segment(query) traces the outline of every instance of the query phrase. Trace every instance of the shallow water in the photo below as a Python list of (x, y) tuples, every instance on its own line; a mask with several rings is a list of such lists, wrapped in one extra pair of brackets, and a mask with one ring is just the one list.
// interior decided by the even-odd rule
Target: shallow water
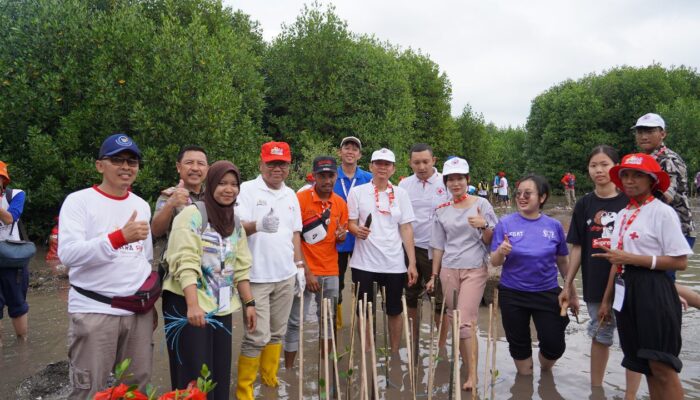
[[(484, 364), (489, 314), (488, 307), (481, 307), (479, 318), (479, 381), (477, 399), (622, 399), (624, 391), (624, 371), (620, 365), (622, 354), (617, 340), (612, 347), (603, 389), (593, 392), (589, 385), (589, 366), (590, 340), (586, 334), (587, 312), (581, 299), (580, 325), (572, 320), (567, 329), (567, 349), (550, 374), (542, 374), (537, 368), (533, 378), (516, 378), (515, 368), (509, 354), (502, 327), (498, 320), (496, 369), (498, 373), (492, 396), (490, 391), (484, 396)], [(67, 282), (63, 280), (58, 290), (30, 290), (28, 298), (30, 306), (30, 340), (26, 343), (14, 343), (11, 324), (5, 319), (0, 328), (5, 344), (0, 349), (0, 399), (13, 399), (15, 389), (21, 381), (43, 368), (47, 363), (66, 359), (67, 306)], [(680, 358), (685, 365), (680, 377), (688, 399), (700, 399), (700, 310), (691, 309), (683, 313), (683, 346)], [(386, 399), (412, 399), (406, 349), (400, 352), (401, 358), (389, 361), (389, 385), (385, 377), (384, 344), (384, 328), (380, 311), (377, 316), (377, 365), (379, 396)], [(304, 346), (305, 356), (303, 376), (304, 398), (318, 399), (318, 326), (313, 315), (305, 324)], [(426, 392), (429, 357), (430, 327), (428, 317), (429, 302), (424, 302), (423, 306), (417, 375), (417, 398), (427, 398)], [(256, 397), (268, 399), (298, 399), (298, 359), (294, 368), (288, 371), (280, 367), (280, 387), (272, 389), (256, 385)], [(161, 323), (154, 336), (155, 352), (153, 382), (162, 392), (169, 388), (168, 364), (161, 319)], [(434, 399), (447, 399), (450, 377), (449, 357), (441, 353), (435, 376)], [(700, 245), (696, 245), (687, 270), (678, 274), (678, 281), (700, 292)], [(339, 354), (349, 345), (350, 302), (346, 301), (343, 312), (345, 324), (339, 335)], [(359, 399), (360, 387), (359, 374), (355, 374), (349, 390), (351, 399)], [(569, 211), (550, 208), (547, 212), (568, 225)], [(234, 343), (240, 343), (241, 331), (240, 312), (234, 315)], [(344, 354), (339, 361), (339, 371), (347, 371), (348, 356)], [(236, 381), (235, 362), (239, 351), (234, 344), (232, 383)], [(642, 382), (638, 398), (649, 398), (646, 383)], [(341, 397), (346, 398), (348, 382), (341, 376)], [(38, 255), (32, 269), (44, 268), (42, 255)], [(356, 336), (355, 364), (360, 362), (359, 340)], [(461, 392), (463, 400), (471, 398), (471, 392)], [(697, 222), (700, 213), (696, 201), (694, 210)], [(351, 299), (349, 284), (344, 298)], [(366, 352), (367, 363), (371, 365), (370, 354)], [(451, 351), (449, 338), (446, 351)]]

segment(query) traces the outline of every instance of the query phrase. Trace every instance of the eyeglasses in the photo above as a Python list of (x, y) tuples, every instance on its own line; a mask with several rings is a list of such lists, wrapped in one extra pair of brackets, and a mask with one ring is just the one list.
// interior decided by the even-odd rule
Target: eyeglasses
[(109, 160), (110, 162), (113, 166), (120, 167), (126, 162), (129, 167), (134, 167), (139, 166), (140, 160), (135, 158), (126, 158), (113, 156), (109, 156), (107, 157), (103, 157), (102, 160)]
[(535, 193), (530, 191), (526, 191), (520, 192), (522, 191), (516, 191), (515, 193), (515, 197), (518, 198), (522, 197), (523, 199), (527, 200), (531, 199), (529, 198)]
[(289, 169), (290, 165), (291, 164), (281, 161), (273, 161), (275, 162), (271, 162), (265, 163), (265, 166), (269, 169), (273, 170), (277, 168), (282, 169), (280, 170), (285, 170)]

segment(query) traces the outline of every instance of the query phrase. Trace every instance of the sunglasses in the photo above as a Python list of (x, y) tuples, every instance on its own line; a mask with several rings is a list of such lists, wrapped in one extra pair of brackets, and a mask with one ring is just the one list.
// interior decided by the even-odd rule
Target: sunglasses
[(120, 167), (126, 162), (129, 167), (135, 167), (139, 166), (140, 162), (140, 160), (135, 158), (127, 158), (112, 156), (106, 156), (108, 157), (103, 157), (102, 160), (108, 160), (113, 166)]
[(535, 192), (529, 191), (516, 191), (515, 193), (515, 197), (518, 198), (522, 197), (523, 199), (528, 200), (535, 194)]

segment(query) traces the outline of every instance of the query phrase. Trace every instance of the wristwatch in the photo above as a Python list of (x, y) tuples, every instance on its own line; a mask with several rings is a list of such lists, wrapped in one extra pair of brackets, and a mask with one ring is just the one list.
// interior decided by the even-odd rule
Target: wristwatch
[(252, 299), (247, 302), (244, 302), (243, 307), (255, 307), (255, 299)]

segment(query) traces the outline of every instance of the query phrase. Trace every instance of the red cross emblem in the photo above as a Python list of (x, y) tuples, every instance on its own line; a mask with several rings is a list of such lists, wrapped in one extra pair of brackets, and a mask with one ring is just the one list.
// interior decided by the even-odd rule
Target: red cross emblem
[(633, 240), (639, 238), (639, 235), (635, 232), (633, 232), (630, 234), (630, 238)]

